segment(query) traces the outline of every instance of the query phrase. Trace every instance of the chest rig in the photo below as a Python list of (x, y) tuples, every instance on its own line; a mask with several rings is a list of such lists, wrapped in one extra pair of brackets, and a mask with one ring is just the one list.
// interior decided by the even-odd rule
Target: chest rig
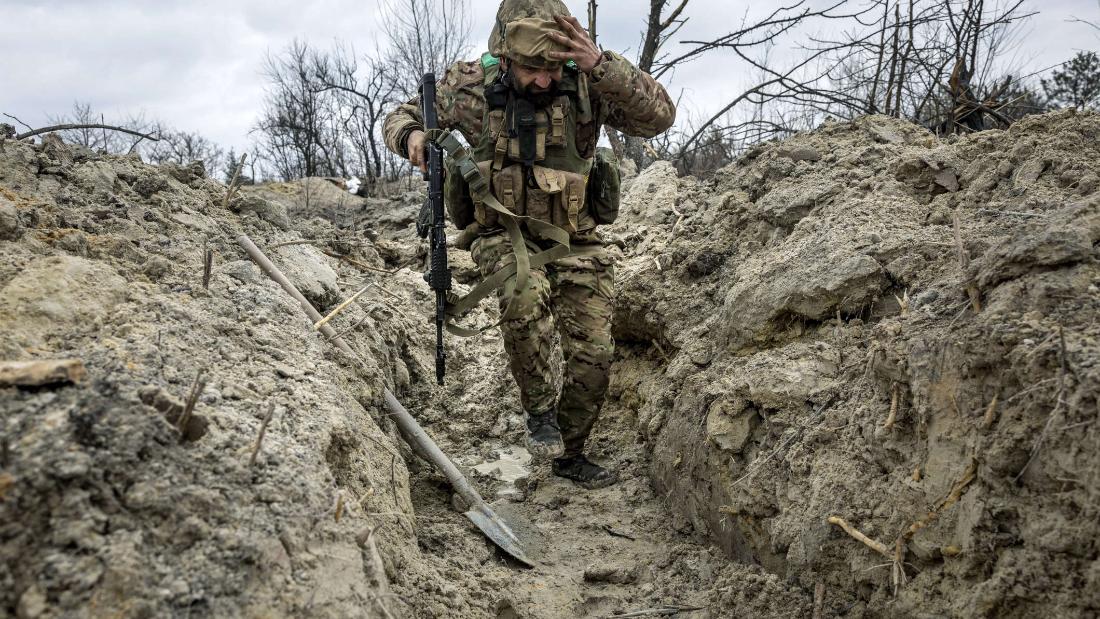
[[(484, 131), (471, 153), (482, 175), (489, 180), (492, 193), (502, 205), (515, 214), (546, 222), (573, 234), (594, 228), (596, 223), (585, 207), (586, 188), (593, 164), (592, 160), (581, 156), (577, 148), (577, 124), (592, 121), (592, 111), (585, 82), (579, 79), (576, 67), (566, 66), (557, 94), (546, 107), (538, 107), (529, 101), (516, 95), (510, 85), (503, 83), (500, 61), (487, 53), (482, 58), (486, 104), (483, 121)], [(485, 228), (499, 225), (498, 214), (473, 196), (476, 220)]]
[[(487, 100), (482, 133), (472, 147), (466, 149), (449, 130), (430, 137), (448, 154), (449, 182), (459, 195), (448, 192), (452, 218), (461, 229), (467, 226), (462, 204), (468, 198), (473, 204), (474, 218), (483, 230), (502, 227), (509, 236), (515, 259), (481, 281), (466, 296), (449, 301), (446, 328), (450, 333), (467, 337), (477, 335), (517, 316), (516, 296), (508, 290), (525, 289), (531, 270), (569, 256), (593, 255), (599, 252), (599, 245), (570, 246), (572, 235), (593, 229), (597, 222), (585, 207), (586, 186), (594, 161), (580, 156), (576, 143), (578, 123), (590, 122), (593, 117), (585, 82), (578, 79), (577, 68), (567, 65), (558, 89), (560, 94), (545, 108), (515, 103), (519, 99), (509, 92), (511, 87), (501, 83), (501, 69), (498, 60), (487, 53), (482, 59)], [(499, 288), (510, 299), (497, 324), (475, 329), (460, 327), (455, 321)]]

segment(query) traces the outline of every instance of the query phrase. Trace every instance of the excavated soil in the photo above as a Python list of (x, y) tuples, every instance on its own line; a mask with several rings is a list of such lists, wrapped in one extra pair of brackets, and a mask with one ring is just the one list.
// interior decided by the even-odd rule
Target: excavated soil
[[(919, 128), (880, 116), (837, 124), (755, 149), (708, 181), (678, 177), (662, 162), (628, 182), (621, 221), (605, 233), (621, 250), (615, 325), (618, 348), (609, 400), (591, 443), (593, 456), (620, 469), (622, 483), (586, 492), (525, 461), (522, 418), (498, 334), (448, 341), (450, 371), (445, 388), (435, 387), (429, 292), (418, 271), (424, 250), (411, 229), (419, 198), (407, 183), (390, 187), (391, 199), (359, 199), (322, 179), (247, 188), (231, 199), (197, 167), (156, 167), (60, 145), (5, 141), (0, 150), (0, 359), (80, 358), (89, 377), (75, 385), (0, 388), (3, 446), (0, 476), (0, 614), (22, 617), (211, 616), (606, 617), (640, 612), (691, 617), (1096, 616), (1100, 609), (1100, 461), (1100, 262), (1100, 117), (1060, 113), (1026, 119), (1009, 130), (940, 141)], [(391, 389), (531, 545), (539, 567), (524, 569), (492, 547), (453, 506), (447, 482), (404, 447), (379, 401), (383, 386)], [(264, 249), (323, 314), (368, 284), (368, 293), (332, 322), (364, 361), (353, 364), (313, 332), (298, 306), (252, 264), (234, 240), (242, 232)], [(192, 421), (181, 434), (173, 424), (200, 369), (207, 378)], [(466, 253), (451, 254), (460, 287), (476, 273)], [(275, 410), (255, 466), (248, 461), (265, 412)], [(209, 289), (201, 284), (205, 248), (216, 252)], [(831, 516), (867, 536), (868, 546), (828, 521)], [(495, 312), (486, 304), (469, 322), (489, 324)]]

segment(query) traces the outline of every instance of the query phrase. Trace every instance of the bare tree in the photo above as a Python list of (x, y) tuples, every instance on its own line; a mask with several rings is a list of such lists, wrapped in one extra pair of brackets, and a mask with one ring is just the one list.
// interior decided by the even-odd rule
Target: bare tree
[[(637, 65), (643, 72), (652, 73), (655, 65), (663, 58), (661, 53), (664, 46), (684, 25), (688, 20), (682, 15), (689, 0), (678, 0), (678, 4), (666, 16), (665, 11), (669, 4), (669, 0), (649, 0), (649, 9), (646, 20), (646, 28), (643, 33)], [(645, 167), (651, 157), (646, 153), (645, 140), (640, 138), (620, 135), (613, 129), (607, 127), (606, 132), (614, 150), (619, 158), (625, 156), (633, 159), (639, 170)], [(595, 21), (596, 5), (593, 1), (589, 6), (590, 30), (595, 31)]]
[(150, 162), (156, 164), (172, 163), (182, 165), (195, 161), (202, 161), (209, 177), (214, 177), (221, 169), (224, 163), (224, 152), (222, 148), (212, 141), (197, 133), (168, 129), (160, 127), (158, 131), (161, 139), (145, 149), (145, 157)]
[[(1003, 61), (1021, 22), (1033, 14), (1022, 10), (1023, 0), (878, 0), (857, 4), (849, 0), (834, 0), (831, 4), (815, 8), (805, 1), (775, 9), (768, 16), (708, 41), (686, 41), (692, 47), (659, 65), (657, 76), (678, 66), (719, 52), (730, 53), (757, 71), (756, 81), (683, 138), (676, 157), (682, 162), (715, 139), (715, 128), (737, 143), (786, 135), (798, 127), (811, 126), (826, 115), (847, 118), (869, 113), (881, 113), (909, 119), (944, 132), (983, 128), (990, 119), (1003, 125), (1012, 121), (1003, 108), (1021, 99), (1021, 79), (1009, 77)], [(797, 35), (801, 40), (802, 56), (784, 66), (766, 58), (771, 48)], [(834, 38), (806, 37), (805, 31), (827, 24), (842, 35)], [(762, 116), (755, 112), (765, 105), (771, 110)]]
[[(125, 119), (108, 122), (107, 117), (101, 112), (94, 110), (91, 104), (87, 102), (75, 101), (72, 109), (68, 114), (49, 117), (50, 125), (63, 127), (56, 131), (66, 143), (77, 144), (99, 152), (114, 154), (125, 154), (133, 151), (142, 141), (155, 132), (156, 127), (141, 115), (132, 115)], [(111, 127), (116, 127), (126, 131), (114, 131)]]
[(420, 77), (426, 72), (442, 73), (448, 66), (468, 53), (470, 48), (470, 32), (472, 11), (469, 0), (380, 0), (382, 23), (387, 34), (391, 56), (389, 61), (397, 70), (391, 73), (390, 78), (404, 99), (412, 97), (416, 92)]
[(280, 56), (267, 56), (264, 72), (269, 81), (262, 114), (254, 129), (260, 136), (259, 153), (275, 175), (284, 180), (306, 177), (346, 175), (348, 168), (345, 150), (341, 140), (338, 113), (330, 97), (326, 97), (315, 73), (315, 67), (324, 62), (320, 54), (302, 42), (295, 40)]
[(386, 114), (399, 99), (397, 72), (401, 69), (382, 60), (380, 52), (358, 58), (353, 48), (338, 42), (334, 47), (332, 53), (315, 58), (314, 73), (319, 93), (328, 93), (336, 100), (343, 135), (357, 159), (356, 168), (366, 178), (368, 186), (398, 165), (394, 156), (382, 144), (381, 126)]

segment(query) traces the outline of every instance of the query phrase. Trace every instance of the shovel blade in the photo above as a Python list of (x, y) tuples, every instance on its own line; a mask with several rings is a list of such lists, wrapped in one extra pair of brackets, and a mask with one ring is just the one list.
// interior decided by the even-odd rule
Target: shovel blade
[(535, 567), (536, 563), (531, 559), (511, 527), (486, 504), (482, 503), (472, 508), (463, 514), (470, 520), (497, 546), (506, 553), (527, 567)]

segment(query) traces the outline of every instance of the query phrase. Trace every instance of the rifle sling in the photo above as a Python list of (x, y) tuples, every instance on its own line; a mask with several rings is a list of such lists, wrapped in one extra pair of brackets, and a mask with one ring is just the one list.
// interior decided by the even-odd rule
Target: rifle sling
[[(497, 214), (511, 241), (515, 261), (503, 267), (479, 283), (467, 294), (448, 306), (448, 321), (445, 326), (449, 333), (462, 337), (473, 337), (515, 318), (518, 295), (528, 284), (531, 268), (537, 268), (566, 257), (581, 255), (595, 255), (600, 249), (593, 247), (571, 248), (569, 233), (562, 228), (541, 220), (515, 214), (502, 205), (491, 193), (488, 179), (484, 178), (468, 151), (448, 130), (430, 137), (451, 157), (459, 172), (469, 185), (474, 196)], [(454, 322), (457, 318), (477, 306), (481, 301), (499, 288), (507, 287), (513, 275), (515, 278), (508, 303), (499, 320), (494, 324), (476, 329), (461, 327)], [(556, 244), (548, 249), (530, 254), (520, 226), (523, 222), (533, 234)]]

